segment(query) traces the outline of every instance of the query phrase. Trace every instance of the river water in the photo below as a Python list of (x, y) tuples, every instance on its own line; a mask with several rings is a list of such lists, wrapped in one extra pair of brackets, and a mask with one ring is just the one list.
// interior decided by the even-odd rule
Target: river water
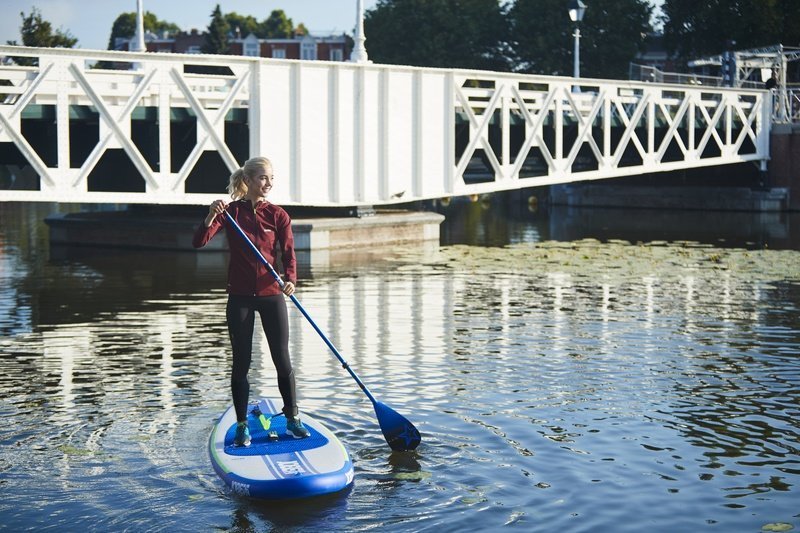
[[(228, 344), (224, 321), (225, 255), (50, 247), (44, 216), (78, 207), (43, 204), (0, 204), (0, 511), (0, 530), (117, 531), (448, 531), (505, 529), (523, 531), (747, 531), (800, 529), (800, 221), (796, 215), (547, 209), (536, 213), (490, 202), (447, 206), (441, 247), (414, 246), (341, 253), (310, 260), (302, 269), (298, 297), (378, 399), (405, 415), (420, 429), (424, 441), (414, 453), (392, 453), (382, 437), (369, 402), (296, 310), (290, 307), (291, 343), (302, 408), (327, 424), (350, 451), (356, 471), (355, 487), (341, 495), (275, 505), (242, 499), (227, 491), (211, 467), (205, 446), (213, 421), (228, 406)], [(278, 396), (266, 342), (257, 334), (251, 378), (252, 395)]]

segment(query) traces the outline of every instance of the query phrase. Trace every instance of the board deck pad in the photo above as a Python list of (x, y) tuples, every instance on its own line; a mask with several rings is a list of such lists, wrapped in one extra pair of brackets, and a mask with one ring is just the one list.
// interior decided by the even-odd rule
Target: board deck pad
[[(308, 438), (298, 439), (286, 434), (286, 418), (281, 413), (273, 417), (266, 402), (262, 399), (258, 405), (261, 412), (270, 423), (269, 429), (264, 429), (257, 416), (252, 415), (255, 405), (248, 406), (248, 426), (251, 436), (251, 445), (247, 447), (238, 447), (233, 445), (236, 427), (234, 422), (230, 427), (225, 435), (225, 453), (232, 455), (275, 455), (314, 449), (324, 446), (330, 441), (312, 426), (304, 424), (311, 434)], [(269, 440), (269, 431), (275, 431), (278, 435), (278, 440)]]
[[(301, 498), (339, 491), (350, 485), (353, 480), (353, 466), (345, 448), (334, 434), (318, 421), (306, 414), (300, 414), (303, 423), (310, 433), (309, 437), (301, 439), (286, 434), (286, 419), (278, 407), (279, 400), (262, 399), (248, 406), (248, 426), (251, 436), (251, 446), (239, 447), (233, 445), (236, 426), (236, 417), (232, 406), (222, 415), (214, 426), (209, 441), (209, 454), (216, 472), (234, 492), (247, 496), (265, 499)], [(277, 432), (278, 439), (269, 439), (269, 432)], [(260, 418), (259, 414), (269, 421), (266, 429)]]

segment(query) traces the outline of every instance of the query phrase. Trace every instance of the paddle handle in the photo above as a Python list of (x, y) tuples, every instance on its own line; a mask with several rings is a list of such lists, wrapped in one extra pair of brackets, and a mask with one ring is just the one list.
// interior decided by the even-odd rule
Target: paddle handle
[[(347, 361), (342, 357), (337, 348), (311, 317), (296, 297), (292, 293), (289, 297), (298, 309), (308, 321), (336, 357), (370, 400), (374, 404), (377, 402), (369, 390), (352, 369)], [(268, 269), (279, 285), (283, 290), (285, 283), (271, 264), (266, 259), (259, 250), (247, 236), (233, 217), (225, 210), (223, 214), (237, 233), (238, 233), (260, 260)]]

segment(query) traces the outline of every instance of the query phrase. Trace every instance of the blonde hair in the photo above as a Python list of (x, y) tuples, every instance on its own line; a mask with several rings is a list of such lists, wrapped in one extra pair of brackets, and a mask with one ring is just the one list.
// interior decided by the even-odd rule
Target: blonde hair
[(228, 192), (234, 201), (244, 198), (247, 194), (248, 188), (245, 182), (245, 177), (253, 178), (263, 174), (265, 170), (268, 175), (272, 172), (272, 165), (269, 159), (262, 157), (255, 157), (246, 161), (242, 168), (237, 169), (230, 177), (229, 184), (227, 188)]

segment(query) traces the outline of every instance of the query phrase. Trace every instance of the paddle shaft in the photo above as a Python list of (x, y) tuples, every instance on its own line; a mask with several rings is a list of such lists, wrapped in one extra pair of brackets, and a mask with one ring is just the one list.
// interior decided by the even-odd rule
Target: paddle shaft
[[(342, 356), (336, 347), (311, 317), (296, 297), (292, 293), (289, 297), (295, 305), (323, 340), (332, 352), (370, 400), (374, 404), (376, 404), (376, 400), (368, 389)], [(283, 290), (285, 283), (270, 263), (266, 259), (259, 250), (247, 236), (239, 225), (227, 211), (223, 211), (224, 215), (236, 231), (249, 246), (259, 259), (268, 269), (279, 285)]]

